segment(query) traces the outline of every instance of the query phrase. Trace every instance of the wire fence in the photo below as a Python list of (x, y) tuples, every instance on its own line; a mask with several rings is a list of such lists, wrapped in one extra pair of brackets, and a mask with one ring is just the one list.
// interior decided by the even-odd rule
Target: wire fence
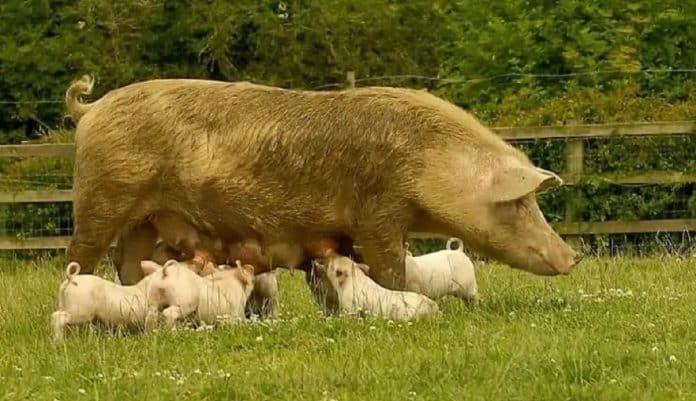
[[(696, 160), (684, 153), (694, 148), (695, 135), (686, 133), (649, 138), (650, 146), (645, 146), (646, 138), (613, 137), (521, 139), (510, 139), (511, 143), (529, 155), (535, 164), (556, 172), (567, 171), (568, 145), (581, 143), (584, 151), (581, 163), (584, 167), (583, 174), (594, 174), (598, 176), (592, 182), (575, 185), (540, 197), (540, 201), (545, 214), (552, 223), (568, 220), (568, 199), (577, 198), (574, 217), (582, 221), (605, 221), (619, 219), (683, 219), (696, 217), (696, 197), (693, 183), (687, 178), (678, 178), (672, 182), (625, 182), (604, 178), (602, 174), (617, 172), (617, 165), (623, 174), (664, 170), (665, 155), (671, 155), (676, 162), (669, 165), (669, 169), (696, 173)], [(72, 209), (70, 203), (0, 203), (0, 236), (20, 238), (58, 236), (69, 236), (72, 232)], [(0, 160), (0, 191), (7, 192), (30, 190), (69, 190), (72, 186), (72, 159), (31, 156), (30, 158)], [(446, 78), (410, 74), (355, 78), (354, 74), (348, 74), (345, 82), (329, 83), (315, 88), (322, 89), (354, 86), (377, 82), (395, 82), (406, 80), (419, 80), (433, 82), (443, 85), (466, 84), (506, 78), (523, 78), (560, 79), (581, 76), (609, 74), (650, 74), (695, 73), (696, 69), (664, 69), (586, 71), (563, 74), (540, 74), (508, 73), (479, 78)], [(578, 239), (589, 244), (592, 251), (610, 253), (659, 251), (690, 252), (693, 244), (689, 233), (659, 233), (644, 233), (584, 235)], [(62, 104), (62, 98), (19, 101), (0, 101), (0, 104)], [(434, 247), (438, 240), (416, 241)], [(640, 155), (636, 145), (640, 143)]]
[[(418, 74), (404, 74), (386, 75), (355, 78), (351, 81), (354, 85), (372, 83), (391, 83), (411, 80), (431, 82), (442, 86), (451, 85), (462, 85), (486, 82), (509, 78), (561, 79), (588, 76), (617, 75), (662, 74), (689, 74), (696, 73), (696, 68), (669, 68), (622, 69), (596, 70), (564, 73), (507, 73), (481, 77), (448, 77), (430, 76)], [(18, 105), (31, 104), (63, 104), (65, 99), (57, 98), (55, 99), (15, 100), (0, 100), (0, 104)], [(311, 88), (315, 90), (338, 88), (349, 86), (349, 81), (343, 81), (323, 84)]]
[[(575, 205), (573, 220), (587, 221), (684, 219), (696, 217), (696, 195), (693, 184), (687, 178), (682, 182), (625, 184), (607, 179), (601, 179), (589, 184), (570, 185), (539, 196), (540, 204), (548, 220), (553, 223), (567, 221), (569, 200), (580, 199), (580, 205)], [(619, 148), (614, 153), (606, 151), (616, 142), (644, 141), (648, 138), (612, 138), (552, 139), (515, 141), (514, 145), (526, 152), (536, 165), (561, 173), (566, 170), (568, 145), (581, 142), (585, 149), (583, 160), (585, 175), (612, 173), (617, 159), (624, 158), (643, 171), (659, 170), (665, 154), (684, 151), (692, 137), (685, 135), (650, 137), (653, 142), (650, 154), (641, 155), (639, 164), (635, 155)], [(20, 239), (42, 237), (69, 236), (73, 233), (71, 202), (43, 202), (0, 203), (0, 236)], [(40, 157), (5, 160), (0, 173), (0, 192), (12, 194), (23, 191), (44, 191), (69, 190), (72, 186), (72, 158)], [(617, 254), (629, 252), (659, 252), (666, 251), (682, 253), (692, 251), (691, 235), (679, 233), (619, 233), (599, 235), (591, 234), (577, 236), (594, 252)], [(684, 171), (696, 171), (695, 161), (685, 157), (682, 165), (671, 166)], [(414, 240), (416, 252), (424, 246), (435, 249), (443, 245), (438, 242)]]

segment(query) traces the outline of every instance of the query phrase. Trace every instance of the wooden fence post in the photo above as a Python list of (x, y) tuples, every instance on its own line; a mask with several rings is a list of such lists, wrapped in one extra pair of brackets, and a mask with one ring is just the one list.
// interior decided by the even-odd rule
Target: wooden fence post
[[(588, 138), (601, 138), (615, 135), (634, 137), (649, 136), (696, 135), (696, 120), (683, 121), (614, 123), (610, 124), (582, 124), (578, 121), (567, 121), (565, 126), (519, 127), (499, 127), (492, 130), (509, 142), (531, 139), (536, 140), (542, 139), (551, 140), (567, 139), (565, 152), (566, 160), (561, 172), (566, 182), (571, 187), (584, 177), (589, 177), (609, 183), (620, 184), (686, 184), (696, 183), (696, 170), (680, 171), (646, 171), (628, 174), (620, 172), (605, 173), (588, 175), (584, 173), (584, 141)], [(563, 221), (551, 224), (576, 249), (584, 244), (578, 243), (582, 236), (612, 234), (668, 232), (681, 233), (686, 232), (696, 232), (696, 218), (666, 219), (655, 220), (583, 222), (579, 213), (580, 189), (568, 188), (568, 197)], [(22, 184), (23, 189), (8, 187), (0, 192), (0, 206), (11, 204), (71, 202), (73, 195), (70, 189), (57, 190)], [(75, 153), (74, 143), (42, 143), (21, 145), (0, 145), (0, 158), (73, 158)], [(0, 250), (41, 249), (65, 249), (69, 244), (71, 236), (57, 236), (37, 237), (16, 234), (0, 236)], [(346, 72), (345, 87), (356, 87), (355, 71)], [(441, 238), (440, 234), (420, 233), (418, 238)], [(24, 184), (32, 184), (22, 176), (17, 179)]]
[(353, 71), (348, 71), (346, 74), (346, 78), (347, 84), (349, 88), (355, 88), (355, 72)]
[[(567, 179), (576, 182), (581, 176), (583, 172), (584, 158), (584, 143), (583, 139), (571, 139), (566, 142), (566, 156), (565, 175)], [(565, 221), (569, 223), (577, 221), (578, 215), (578, 211), (576, 207), (576, 200), (580, 195), (579, 190), (574, 188), (569, 191), (569, 196), (566, 200), (565, 207)], [(565, 240), (573, 247), (577, 249), (582, 248), (582, 237), (579, 235), (568, 235)]]

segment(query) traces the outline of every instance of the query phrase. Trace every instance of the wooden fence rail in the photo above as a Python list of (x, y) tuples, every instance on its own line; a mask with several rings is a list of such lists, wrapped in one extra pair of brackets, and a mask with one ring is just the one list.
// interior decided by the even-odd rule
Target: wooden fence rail
[[(683, 172), (675, 171), (653, 171), (625, 174), (620, 173), (598, 174), (585, 174), (584, 169), (584, 139), (619, 136), (691, 135), (696, 133), (696, 121), (659, 122), (533, 127), (504, 127), (492, 129), (504, 139), (513, 143), (524, 140), (545, 140), (566, 139), (566, 167), (561, 173), (565, 185), (576, 185), (589, 181), (599, 181), (616, 184), (675, 184), (696, 182), (696, 171)], [(551, 224), (561, 235), (572, 237), (587, 234), (612, 234), (627, 233), (696, 231), (696, 219), (687, 219), (587, 222), (576, 221), (576, 212), (570, 203), (566, 206), (566, 221)], [(74, 156), (74, 144), (70, 143), (52, 144), (0, 145), (0, 157), (20, 158), (47, 157), (70, 158)], [(12, 192), (0, 192), (0, 204), (72, 202), (72, 190), (27, 190)], [(15, 237), (0, 238), (0, 249), (57, 249), (66, 248), (70, 238), (65, 236), (27, 238)], [(413, 233), (412, 237), (429, 238), (442, 236), (429, 233)]]

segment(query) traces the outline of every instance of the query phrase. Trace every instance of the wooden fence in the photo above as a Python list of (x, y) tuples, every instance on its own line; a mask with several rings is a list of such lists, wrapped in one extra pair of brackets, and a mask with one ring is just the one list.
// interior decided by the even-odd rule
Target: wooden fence
[[(544, 140), (563, 139), (567, 140), (565, 168), (561, 175), (567, 185), (575, 185), (583, 180), (592, 179), (618, 184), (671, 184), (696, 182), (696, 172), (656, 171), (630, 175), (622, 174), (607, 174), (593, 175), (584, 173), (584, 139), (614, 136), (647, 136), (696, 134), (696, 121), (676, 121), (670, 122), (632, 123), (620, 124), (531, 127), (517, 127), (493, 128), (499, 135), (510, 142), (526, 140)], [(566, 208), (566, 221), (551, 224), (560, 234), (570, 238), (585, 234), (605, 234), (696, 231), (696, 219), (685, 219), (588, 222), (574, 221), (574, 211), (569, 203)], [(0, 157), (26, 158), (31, 157), (72, 157), (74, 153), (74, 144), (28, 144), (26, 145), (8, 145), (0, 146)], [(28, 190), (12, 193), (0, 193), (0, 203), (46, 203), (71, 202), (73, 193), (69, 190)], [(66, 236), (20, 238), (10, 237), (0, 238), (0, 249), (55, 249), (66, 248), (70, 238)], [(440, 237), (432, 234), (414, 234), (413, 237)]]

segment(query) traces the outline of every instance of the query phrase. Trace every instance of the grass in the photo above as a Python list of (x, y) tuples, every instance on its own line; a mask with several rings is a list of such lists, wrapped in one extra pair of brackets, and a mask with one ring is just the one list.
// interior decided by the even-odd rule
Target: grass
[(667, 257), (646, 259), (590, 259), (569, 277), (541, 278), (494, 264), (478, 267), (477, 276), (483, 301), (473, 310), (450, 298), (440, 301), (444, 316), (412, 323), (322, 317), (312, 300), (300, 274), (280, 273), (281, 309), (277, 321), (206, 331), (162, 331), (137, 335), (115, 335), (88, 328), (71, 334), (65, 344), (57, 345), (50, 340), (49, 322), (64, 265), (58, 260), (4, 263), (0, 275), (0, 400), (170, 400), (174, 399), (219, 400), (332, 400), (643, 400), (696, 399), (696, 290), (696, 259), (682, 260)]

